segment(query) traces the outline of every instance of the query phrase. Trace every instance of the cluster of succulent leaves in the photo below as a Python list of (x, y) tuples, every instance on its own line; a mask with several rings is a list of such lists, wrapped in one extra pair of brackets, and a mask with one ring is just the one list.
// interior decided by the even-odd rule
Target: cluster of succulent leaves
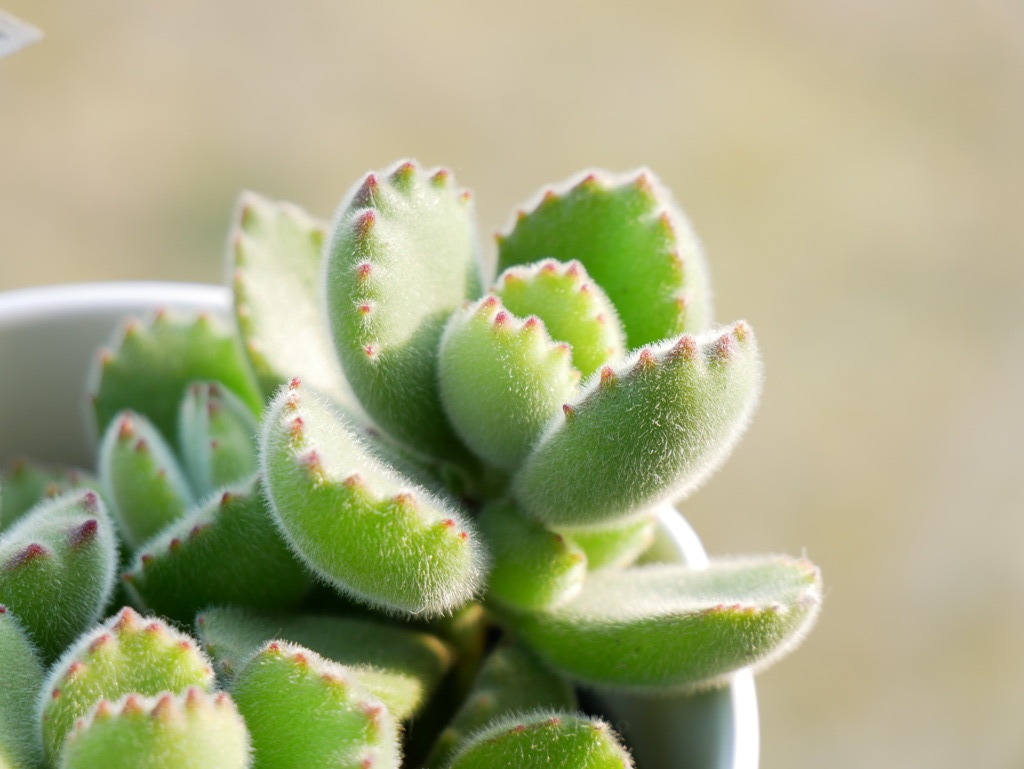
[(91, 398), (100, 440), (95, 474), (19, 464), (0, 478), (0, 769), (377, 767), (626, 767), (632, 759), (605, 722), (577, 710), (577, 687), (659, 694), (720, 686), (737, 668), (767, 664), (792, 647), (812, 622), (821, 595), (817, 570), (806, 561), (779, 556), (725, 560), (697, 570), (655, 555), (659, 510), (685, 496), (718, 466), (744, 428), (757, 401), (761, 372), (755, 336), (745, 322), (713, 329), (706, 264), (690, 227), (652, 174), (587, 175), (538, 197), (498, 241), (498, 277), (487, 282), (469, 197), (449, 175), (406, 162), (362, 180), (347, 196), (330, 228), (291, 205), (244, 194), (237, 210), (229, 248), (236, 324), (205, 315), (132, 320), (98, 362)]

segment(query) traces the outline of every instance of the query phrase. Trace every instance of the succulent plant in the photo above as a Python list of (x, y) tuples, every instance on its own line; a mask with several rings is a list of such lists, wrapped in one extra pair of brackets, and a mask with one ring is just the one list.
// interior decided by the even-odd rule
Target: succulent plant
[(794, 647), (812, 625), (822, 597), (819, 572), (807, 560), (776, 556), (720, 560), (698, 569), (659, 556), (660, 521), (720, 465), (747, 425), (757, 402), (762, 374), (757, 342), (747, 322), (713, 327), (707, 264), (689, 223), (652, 173), (588, 173), (539, 195), (498, 239), (497, 276), (485, 269), (470, 197), (449, 173), (404, 161), (353, 186), (329, 227), (294, 206), (245, 193), (236, 210), (228, 248), (235, 322), (210, 314), (132, 319), (97, 360), (90, 396), (99, 440), (96, 474), (22, 463), (0, 476), (0, 769), (203, 766), (216, 769), (556, 766), (633, 767), (628, 749), (607, 723), (578, 709), (576, 691), (589, 688), (655, 696), (720, 687), (739, 668), (766, 666)]

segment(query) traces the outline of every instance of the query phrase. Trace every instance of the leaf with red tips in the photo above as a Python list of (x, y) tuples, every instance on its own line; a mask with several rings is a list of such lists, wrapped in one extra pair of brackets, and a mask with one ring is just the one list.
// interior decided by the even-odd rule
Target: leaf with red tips
[(68, 643), (98, 618), (114, 587), (117, 549), (113, 526), (99, 497), (92, 491), (67, 493), (39, 504), (0, 537), (0, 602), (12, 608), (47, 662), (52, 661)]
[[(122, 411), (112, 421), (101, 441), (98, 460), (100, 478), (111, 502), (111, 511), (127, 544), (133, 549), (184, 515), (194, 502), (193, 492), (171, 447), (152, 423), (140, 414)], [(127, 421), (131, 423), (132, 430), (126, 433), (121, 426)]]
[[(702, 249), (688, 221), (668, 192), (649, 171), (613, 176), (601, 171), (570, 179), (550, 194), (545, 195), (516, 221), (510, 232), (499, 243), (499, 269), (552, 257), (564, 261), (579, 259), (618, 310), (631, 349), (682, 333), (703, 331), (711, 322), (711, 301), (708, 274)], [(682, 308), (676, 300), (681, 295), (688, 299)]]
[[(353, 411), (359, 408), (335, 356), (327, 328), (322, 292), (323, 248), (326, 226), (294, 204), (272, 200), (246, 191), (240, 197), (232, 227), (233, 247), (228, 250), (228, 263), (235, 276), (233, 287), (235, 313), (248, 357), (257, 375), (264, 397), (269, 398), (280, 385), (296, 375)], [(356, 193), (368, 200), (374, 199), (377, 180), (369, 177)]]
[(574, 394), (580, 375), (560, 352), (540, 322), (524, 322), (513, 318), (494, 296), (489, 297), (454, 313), (445, 330), (439, 354), (438, 375), (441, 394), (446, 413), (459, 436), (481, 458), (503, 469), (515, 469), (559, 410), (559, 405)]
[(256, 416), (262, 411), (263, 399), (239, 339), (232, 329), (208, 316), (164, 314), (147, 325), (137, 324), (137, 331), (122, 338), (110, 363), (93, 371), (89, 390), (95, 393), (94, 408), (99, 433), (103, 434), (118, 413), (128, 410), (145, 415), (169, 443), (177, 440), (179, 405), (190, 384), (198, 380), (217, 381), (237, 395)]
[[(370, 751), (379, 758), (382, 769), (398, 769), (400, 762), (399, 727), (396, 717), (361, 683), (358, 672), (325, 659), (304, 647), (282, 642), (276, 654), (264, 649), (252, 657), (231, 683), (231, 693), (250, 730), (254, 750), (261, 769), (324, 769), (355, 766)], [(304, 665), (296, 661), (297, 654), (307, 659)]]
[(618, 362), (625, 354), (626, 339), (615, 308), (604, 292), (594, 284), (581, 263), (575, 260), (565, 263), (546, 259), (531, 265), (509, 268), (496, 281), (495, 292), (509, 310), (519, 316), (535, 315), (542, 319), (552, 339), (568, 343), (572, 349), (572, 363), (585, 380), (605, 363)]
[(784, 656), (804, 637), (817, 615), (822, 597), (819, 571), (806, 561), (779, 556), (716, 561), (702, 571), (671, 563), (592, 573), (576, 599), (551, 610), (513, 616), (517, 632), (546, 662), (589, 685), (656, 691), (701, 689), (726, 683), (731, 672), (748, 665), (762, 668)]
[[(472, 530), (470, 523), (451, 503), (416, 485), (380, 459), (375, 448), (360, 434), (356, 425), (303, 388), (282, 392), (272, 403), (265, 418), (261, 435), (263, 476), (273, 513), (292, 549), (310, 569), (343, 593), (388, 610), (431, 615), (445, 613), (471, 599), (481, 587), (484, 551), (477, 539), (462, 540), (453, 529), (438, 524), (449, 517), (458, 523), (458, 531)], [(311, 475), (306, 459), (312, 451), (319, 457), (319, 471)], [(299, 438), (293, 437), (290, 424), (298, 416), (305, 426)], [(395, 496), (413, 494), (416, 504), (395, 503)], [(356, 473), (362, 483), (351, 482)]]
[(221, 487), (243, 481), (255, 472), (257, 464), (255, 438), (258, 429), (256, 420), (245, 404), (232, 393), (212, 382), (201, 382), (192, 384), (182, 402), (179, 411), (179, 436), (183, 465), (197, 497), (201, 498)]
[(435, 636), (406, 627), (393, 625), (374, 620), (345, 617), (257, 613), (233, 607), (207, 609), (201, 615), (204, 621), (198, 632), (202, 641), (228, 679), (261, 647), (273, 639), (300, 644), (326, 658), (356, 671), (362, 684), (385, 704), (398, 719), (407, 719), (423, 707), (453, 662), (455, 652)]
[(245, 769), (250, 766), (250, 743), (247, 729), (231, 698), (223, 692), (214, 695), (192, 686), (185, 694), (165, 694), (155, 697), (143, 697), (131, 694), (115, 703), (101, 701), (87, 718), (80, 719), (68, 738), (60, 766), (64, 769)]
[(145, 543), (127, 572), (129, 594), (138, 598), (142, 604), (165, 616), (188, 624), (198, 610), (210, 605), (225, 603), (269, 609), (284, 609), (296, 605), (311, 586), (311, 580), (304, 566), (292, 555), (273, 522), (262, 489), (254, 478), (219, 497), (214, 496), (165, 529), (155, 538)]
[(145, 699), (166, 693), (180, 694), (193, 685), (210, 692), (214, 684), (213, 670), (208, 659), (191, 639), (158, 619), (141, 617), (128, 607), (79, 638), (50, 670), (43, 686), (43, 692), (60, 691), (60, 697), (45, 699), (41, 707), (42, 739), (46, 758), (52, 764), (57, 764), (66, 739), (78, 720), (88, 715), (102, 699), (114, 703), (125, 695), (136, 698), (130, 709), (146, 710)]
[(628, 752), (606, 722), (581, 715), (543, 710), (511, 715), (493, 721), (472, 735), (457, 748), (447, 769), (493, 769), (497, 767), (514, 767), (518, 769), (550, 769), (554, 767), (577, 767), (589, 769), (633, 769), (634, 765)]
[(655, 347), (644, 348), (615, 368), (615, 386), (602, 386), (595, 376), (570, 406), (572, 418), (553, 424), (531, 453), (513, 481), (514, 493), (528, 513), (554, 526), (583, 526), (605, 524), (629, 518), (663, 501), (678, 500), (692, 491), (722, 463), (748, 423), (760, 392), (761, 370), (756, 341), (746, 326), (743, 341), (727, 330), (732, 352), (727, 362), (719, 354), (722, 330), (709, 332), (692, 341), (697, 354), (690, 356), (688, 336), (667, 340)]
[(43, 500), (56, 497), (68, 492), (88, 489), (97, 490), (101, 487), (99, 482), (90, 474), (78, 469), (61, 467), (49, 467), (19, 459), (0, 471), (0, 532), (11, 527), (15, 522)]
[(42, 686), (44, 670), (30, 639), (13, 612), (7, 610), (6, 606), (0, 603), (0, 660), (2, 664), (0, 683), (0, 766), (18, 769), (38, 766), (42, 760), (38, 744), (35, 704)]
[[(458, 459), (465, 453), (446, 421), (437, 391), (436, 356), (444, 323), (450, 313), (481, 293), (478, 243), (472, 213), (460, 199), (453, 183), (435, 184), (430, 173), (412, 163), (402, 163), (378, 176), (380, 183), (370, 207), (354, 192), (340, 207), (326, 252), (328, 313), (334, 344), (354, 391), (370, 416), (391, 436), (429, 454)], [(369, 303), (374, 311), (366, 315), (358, 309)]]

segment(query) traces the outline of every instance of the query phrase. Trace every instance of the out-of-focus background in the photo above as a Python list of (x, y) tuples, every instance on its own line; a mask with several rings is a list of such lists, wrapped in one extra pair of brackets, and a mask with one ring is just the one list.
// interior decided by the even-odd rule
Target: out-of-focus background
[(219, 282), (226, 227), (236, 193), (244, 187), (294, 201), (325, 218), (358, 175), (404, 156), (449, 166), (474, 193), (485, 234), (502, 228), (511, 209), (542, 185), (594, 164), (619, 171), (646, 163), (658, 173), (688, 211), (709, 251), (721, 321), (746, 317), (760, 335), (768, 376), (759, 415), (730, 463), (684, 506), (712, 553), (805, 552), (823, 567), (828, 595), (819, 625), (800, 651), (760, 677), (764, 769), (878, 766), (1024, 766), (1024, 404), (1024, 5), (1008, 0), (794, 0), (704, 3), (398, 2), (174, 2), (6, 0), (6, 8), (45, 30), (46, 40), (0, 62), (0, 290), (56, 282), (147, 278)]

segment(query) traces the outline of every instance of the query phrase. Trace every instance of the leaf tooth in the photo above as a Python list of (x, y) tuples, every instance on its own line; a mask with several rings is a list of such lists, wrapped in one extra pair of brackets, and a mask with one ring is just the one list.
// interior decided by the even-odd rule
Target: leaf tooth
[(685, 262), (677, 249), (673, 249), (665, 256), (668, 262), (671, 270), (673, 279), (680, 282), (685, 274)]
[(368, 488), (365, 479), (357, 471), (348, 476), (342, 481), (342, 485), (350, 489), (357, 491), (367, 492)]
[(506, 310), (501, 310), (495, 314), (491, 322), (493, 327), (497, 331), (501, 331), (508, 330), (511, 325), (511, 316)]
[(376, 303), (371, 300), (364, 300), (357, 303), (357, 312), (364, 317), (373, 313)]
[(639, 192), (640, 192), (647, 202), (655, 205), (658, 201), (658, 195), (652, 175), (647, 169), (642, 169), (632, 182), (632, 186)]
[(572, 188), (573, 191), (584, 191), (591, 192), (606, 188), (606, 186), (595, 172), (589, 172), (580, 179)]
[(599, 387), (606, 388), (614, 386), (618, 380), (618, 377), (612, 367), (608, 366), (603, 366), (600, 370), (600, 374)]
[(472, 192), (467, 189), (463, 189), (459, 194), (457, 199), (460, 204), (467, 206), (472, 202), (473, 196)]
[(174, 696), (169, 693), (165, 693), (158, 698), (156, 703), (150, 713), (150, 717), (155, 721), (165, 723), (169, 723), (177, 720), (181, 718), (181, 712), (175, 700)]
[[(132, 608), (125, 606), (118, 614), (112, 628), (116, 633), (129, 632), (138, 632), (142, 626), (141, 616)], [(96, 640), (98, 641), (108, 634), (105, 634)]]
[(378, 348), (375, 344), (371, 343), (363, 346), (363, 352), (367, 359), (374, 360), (377, 358)]
[(370, 261), (363, 261), (356, 263), (353, 269), (359, 282), (364, 283), (368, 280), (374, 271), (374, 267)]
[(324, 482), (326, 478), (322, 458), (317, 450), (313, 449), (302, 456), (298, 459), (299, 463), (304, 466), (309, 478), (318, 484)]
[[(204, 704), (205, 700), (202, 690), (199, 687), (191, 686), (186, 690), (184, 702), (186, 710), (197, 710)], [(230, 697), (224, 692), (220, 692), (214, 704), (221, 704), (222, 700), (230, 702)]]
[(114, 634), (108, 633), (103, 633), (95, 638), (89, 645), (87, 651), (87, 655), (94, 655), (111, 645), (115, 640)]
[(37, 543), (31, 543), (9, 558), (2, 568), (7, 571), (12, 571), (30, 563), (37, 562), (42, 559), (49, 557), (51, 554), (49, 550), (41, 544)]
[(671, 361), (679, 360), (687, 362), (692, 362), (698, 359), (699, 353), (698, 345), (694, 336), (684, 333), (667, 353), (666, 358)]
[(418, 501), (414, 495), (408, 492), (399, 492), (392, 497), (390, 501), (394, 507), (403, 512), (413, 512), (419, 510), (419, 505)]
[(447, 169), (442, 168), (438, 170), (429, 177), (429, 180), (432, 185), (437, 188), (447, 188), (451, 185), (452, 173)]
[(127, 715), (143, 714), (144, 710), (143, 702), (139, 696), (135, 694), (129, 694), (125, 699), (122, 706), (121, 713)]
[(576, 414), (576, 409), (570, 404), (567, 403), (562, 405), (562, 409), (566, 419), (572, 419)]
[(657, 358), (650, 348), (644, 347), (640, 352), (632, 370), (630, 373), (640, 373), (652, 370), (657, 366)]
[(133, 412), (126, 412), (119, 423), (117, 435), (119, 440), (126, 441), (134, 437), (135, 433), (134, 416)]
[(585, 272), (581, 263), (575, 259), (571, 259), (566, 265), (564, 273), (567, 276), (576, 279), (580, 278)]
[(108, 699), (101, 699), (96, 705), (92, 714), (92, 722), (99, 722), (111, 719), (114, 715), (114, 710), (112, 705)]
[(98, 532), (99, 524), (98, 519), (92, 518), (75, 527), (69, 531), (68, 538), (69, 546), (74, 549), (94, 540)]
[(375, 173), (372, 172), (367, 174), (362, 183), (353, 196), (352, 204), (354, 207), (367, 208), (374, 207), (376, 203), (376, 199), (380, 188), (380, 183)]
[(356, 217), (354, 230), (358, 242), (364, 242), (370, 238), (375, 228), (378, 219), (378, 215), (375, 209), (370, 208), (362, 210)]
[(745, 321), (741, 320), (735, 323), (732, 330), (732, 333), (741, 344), (747, 342), (750, 336), (750, 327)]
[(735, 343), (732, 336), (729, 333), (720, 335), (713, 343), (713, 347), (711, 355), (713, 361), (720, 364), (726, 364), (735, 356)]
[(408, 192), (411, 188), (417, 169), (416, 165), (412, 160), (407, 160), (396, 166), (389, 176), (391, 183), (398, 189), (403, 192)]
[(558, 275), (559, 271), (559, 262), (552, 258), (547, 258), (538, 262), (538, 274), (547, 277), (553, 277)]

